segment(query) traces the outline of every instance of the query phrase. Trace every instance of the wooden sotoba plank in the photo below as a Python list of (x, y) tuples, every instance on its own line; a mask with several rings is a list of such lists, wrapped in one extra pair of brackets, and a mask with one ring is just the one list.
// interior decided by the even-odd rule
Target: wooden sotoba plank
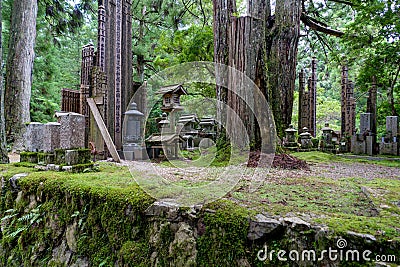
[(91, 111), (95, 119), (96, 123), (99, 128), (103, 138), (107, 146), (107, 147), (111, 154), (113, 159), (117, 162), (121, 162), (121, 160), (109, 133), (106, 127), (99, 111), (97, 107), (93, 98), (87, 98), (87, 101)]

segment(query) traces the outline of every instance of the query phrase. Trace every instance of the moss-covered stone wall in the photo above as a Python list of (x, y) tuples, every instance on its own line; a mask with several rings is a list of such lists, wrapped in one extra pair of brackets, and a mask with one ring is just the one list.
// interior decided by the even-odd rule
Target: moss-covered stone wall
[(318, 252), (330, 246), (335, 249), (337, 238), (342, 237), (348, 241), (347, 247), (362, 251), (368, 249), (375, 253), (395, 255), (400, 260), (399, 242), (380, 242), (371, 236), (354, 233), (337, 233), (321, 225), (313, 225), (296, 217), (276, 217), (258, 214), (228, 201), (221, 200), (208, 205), (191, 208), (179, 208), (172, 203), (156, 202), (137, 187), (128, 174), (124, 180), (110, 179), (120, 170), (112, 169), (107, 173), (73, 174), (50, 172), (35, 172), (16, 178), (13, 173), (2, 173), (2, 189), (0, 207), (1, 227), (0, 266), (329, 266), (376, 266), (371, 262), (356, 262), (332, 261), (328, 259), (311, 261), (280, 261), (275, 253), (272, 260), (260, 261), (257, 257), (258, 252), (266, 246), (270, 250), (314, 250)]

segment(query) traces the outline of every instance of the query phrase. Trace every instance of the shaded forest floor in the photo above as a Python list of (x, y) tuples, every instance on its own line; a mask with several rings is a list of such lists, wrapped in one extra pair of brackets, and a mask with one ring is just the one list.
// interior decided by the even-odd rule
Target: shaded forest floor
[[(241, 207), (245, 207), (253, 214), (262, 213), (279, 218), (283, 216), (294, 216), (299, 217), (309, 222), (327, 225), (338, 232), (352, 231), (367, 234), (372, 234), (378, 238), (400, 240), (400, 162), (387, 160), (374, 161), (367, 159), (349, 159), (338, 156), (316, 152), (307, 152), (303, 153), (294, 153), (295, 156), (307, 161), (309, 165), (310, 170), (289, 170), (273, 168), (266, 174), (264, 183), (254, 192), (249, 192), (248, 187), (251, 177), (245, 177), (221, 200), (232, 202)], [(17, 173), (28, 172), (27, 179), (65, 183), (67, 187), (80, 188), (88, 187), (96, 190), (117, 191), (124, 195), (128, 195), (132, 192), (140, 190), (134, 178), (137, 173), (130, 173), (126, 165), (100, 162), (100, 172), (75, 174), (59, 172), (46, 172), (38, 171), (28, 164), (16, 163), (5, 165), (0, 165), (0, 176), (8, 178)], [(144, 169), (154, 167), (159, 169), (174, 182), (181, 185), (194, 186), (199, 174), (203, 175), (202, 182), (211, 180), (201, 170), (194, 167), (189, 167), (193, 175), (188, 176), (173, 167), (152, 163), (143, 163)], [(221, 167), (214, 167), (216, 174), (220, 171)]]

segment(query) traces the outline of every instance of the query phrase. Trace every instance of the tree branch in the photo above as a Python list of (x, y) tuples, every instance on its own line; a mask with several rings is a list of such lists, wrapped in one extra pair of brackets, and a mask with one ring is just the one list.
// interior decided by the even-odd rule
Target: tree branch
[(330, 1), (343, 4), (350, 6), (354, 6), (354, 4), (352, 2), (344, 0), (328, 0)]
[(324, 26), (316, 20), (310, 17), (304, 13), (302, 13), (301, 16), (301, 20), (302, 22), (313, 30), (327, 34), (338, 37), (342, 37), (344, 34), (343, 32), (333, 29), (330, 28), (326, 26)]

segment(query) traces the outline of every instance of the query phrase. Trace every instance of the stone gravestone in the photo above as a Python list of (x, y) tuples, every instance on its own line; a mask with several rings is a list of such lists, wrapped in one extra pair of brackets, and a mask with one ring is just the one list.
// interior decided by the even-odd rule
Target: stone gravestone
[(365, 144), (365, 153), (369, 155), (373, 155), (374, 151), (374, 143), (373, 138), (374, 138), (372, 130), (373, 126), (373, 114), (371, 113), (362, 113), (360, 116), (360, 133), (364, 136)]
[(85, 116), (77, 113), (57, 113), (58, 119), (59, 124), (60, 122), (60, 149), (68, 149), (85, 148)]
[(360, 133), (356, 134), (352, 136), (351, 149), (352, 153), (357, 154), (365, 154), (372, 155), (373, 153), (373, 136), (371, 136), (372, 132), (372, 114), (370, 113), (361, 113), (360, 116)]
[(372, 127), (372, 114), (370, 113), (361, 113), (360, 116), (360, 134), (366, 134), (371, 133)]
[(44, 125), (41, 123), (36, 122), (32, 122), (27, 125), (25, 136), (25, 141), (26, 139), (25, 146), (25, 150), (31, 152), (38, 152), (43, 151), (43, 137)]
[(398, 117), (396, 116), (389, 116), (387, 117), (386, 118), (386, 131), (387, 133), (385, 138), (383, 138), (381, 143), (380, 144), (380, 153), (383, 154), (395, 155), (399, 155), (399, 143), (400, 145), (398, 138), (399, 131), (398, 126)]
[[(391, 133), (392, 137), (396, 137), (397, 137), (399, 132), (398, 125), (398, 117), (396, 116), (389, 116), (387, 117), (386, 118), (386, 131)], [(392, 142), (395, 142), (395, 140), (392, 138)], [(397, 140), (396, 140), (397, 143), (399, 141)]]
[(46, 152), (54, 152), (54, 150), (60, 147), (60, 123), (54, 122), (49, 122), (44, 125), (43, 138), (43, 151)]

